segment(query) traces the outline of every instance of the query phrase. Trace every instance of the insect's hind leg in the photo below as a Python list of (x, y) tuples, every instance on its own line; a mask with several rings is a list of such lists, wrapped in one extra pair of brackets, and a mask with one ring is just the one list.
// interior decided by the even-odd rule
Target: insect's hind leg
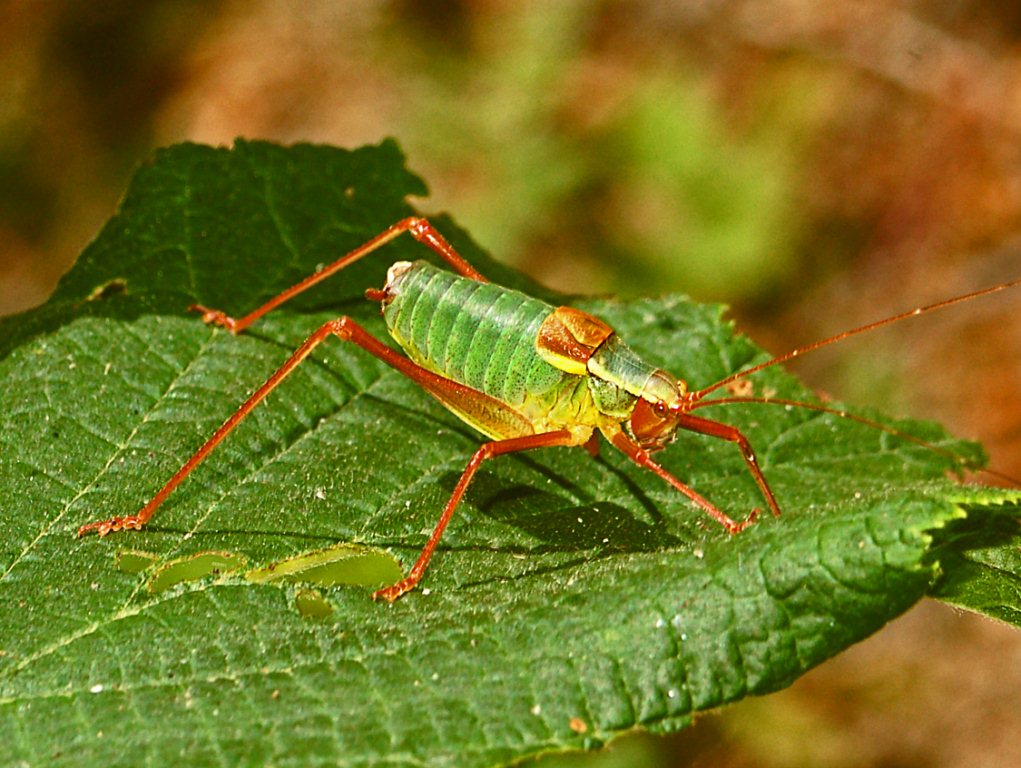
[(419, 242), (430, 248), (461, 275), (482, 282), (487, 282), (486, 278), (473, 268), (433, 226), (427, 219), (420, 217), (406, 217), (330, 264), (277, 295), (261, 306), (239, 319), (228, 316), (224, 312), (197, 304), (191, 305), (188, 309), (202, 313), (203, 322), (221, 326), (235, 334), (239, 333), (261, 317), (290, 299), (340, 271), (351, 264), (393, 240), (406, 231)]
[(78, 528), (78, 537), (94, 531), (103, 536), (111, 532), (130, 529), (138, 530), (149, 521), (158, 508), (173, 491), (222, 440), (325, 339), (334, 335), (345, 341), (351, 341), (407, 376), (430, 392), (461, 400), (475, 398), (480, 408), (492, 411), (501, 405), (487, 396), (455, 382), (450, 381), (415, 364), (375, 338), (349, 317), (345, 316), (326, 322), (310, 336), (224, 423), (180, 468), (137, 514), (93, 522)]
[(318, 329), (292, 354), (290, 358), (267, 379), (216, 431), (180, 468), (137, 514), (93, 522), (80, 527), (77, 532), (79, 537), (93, 531), (102, 536), (114, 531), (134, 529), (138, 530), (149, 521), (159, 507), (172, 492), (197, 466), (249, 413), (261, 401), (274, 389), (324, 340), (331, 335), (345, 336), (339, 332), (350, 322), (348, 318), (344, 317), (328, 322)]

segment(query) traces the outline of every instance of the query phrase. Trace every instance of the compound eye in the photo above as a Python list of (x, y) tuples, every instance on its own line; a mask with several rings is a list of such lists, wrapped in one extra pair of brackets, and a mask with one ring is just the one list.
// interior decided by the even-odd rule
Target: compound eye
[(657, 415), (661, 417), (665, 417), (668, 412), (668, 408), (666, 404), (662, 402), (657, 402), (654, 406), (654, 410)]

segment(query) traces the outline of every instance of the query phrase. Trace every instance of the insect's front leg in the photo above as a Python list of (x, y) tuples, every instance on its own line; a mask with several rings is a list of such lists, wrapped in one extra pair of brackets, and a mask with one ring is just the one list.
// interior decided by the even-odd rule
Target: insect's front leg
[(618, 428), (606, 426), (600, 428), (609, 441), (637, 464), (652, 471), (687, 497), (722, 525), (731, 534), (739, 533), (756, 521), (759, 514), (758, 508), (753, 509), (743, 521), (737, 521), (731, 518), (717, 506), (674, 476), (652, 459), (648, 452)]
[(758, 460), (750, 443), (743, 433), (735, 427), (716, 421), (687, 414), (681, 414), (678, 418), (678, 427), (683, 429), (729, 441), (737, 445), (746, 464), (774, 516), (780, 518), (781, 512), (774, 494), (759, 466)]

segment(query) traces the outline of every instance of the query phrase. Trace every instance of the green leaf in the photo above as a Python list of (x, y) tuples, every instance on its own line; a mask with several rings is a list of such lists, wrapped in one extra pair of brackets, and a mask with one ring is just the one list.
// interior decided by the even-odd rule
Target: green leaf
[(943, 542), (941, 557), (942, 576), (931, 594), (946, 602), (1001, 620), (1021, 628), (1021, 530), (1018, 519), (1018, 493), (1007, 494), (980, 489), (968, 489), (968, 493), (960, 499), (969, 513), (966, 519), (947, 527), (938, 539)]
[[(333, 341), (324, 344), (183, 483), (144, 531), (75, 539), (78, 525), (137, 509), (312, 330), (331, 317), (348, 313), (382, 337), (378, 308), (360, 298), (364, 288), (381, 286), (387, 261), (422, 257), (422, 246), (400, 240), (272, 314), (239, 337), (206, 326), (185, 308), (194, 301), (240, 315), (412, 211), (405, 198), (426, 192), (392, 142), (355, 151), (240, 142), (232, 150), (186, 145), (166, 149), (137, 174), (120, 209), (44, 306), (1, 323), (0, 384), (4, 402), (0, 480), (6, 534), (0, 546), (0, 738), (13, 762), (96, 765), (195, 764), (490, 766), (544, 751), (595, 746), (634, 726), (665, 732), (683, 727), (696, 712), (776, 689), (883, 625), (935, 587), (951, 592), (949, 563), (971, 562), (970, 545), (1005, 548), (1013, 532), (1008, 494), (961, 489), (944, 479), (954, 453), (978, 460), (978, 447), (953, 440), (932, 424), (902, 422), (892, 426), (939, 447), (945, 454), (850, 420), (780, 406), (719, 406), (705, 412), (739, 425), (751, 440), (785, 512), (732, 538), (665, 484), (605, 446), (597, 461), (582, 450), (550, 449), (486, 463), (441, 544), (423, 586), (391, 606), (371, 602), (372, 587), (315, 584), (327, 607), (301, 582), (245, 578), (287, 558), (317, 552), (303, 563), (374, 552), (412, 562), (480, 438), (420, 390), (366, 354)], [(605, 318), (641, 353), (700, 387), (764, 356), (721, 320), (721, 310), (668, 297), (627, 303), (589, 300), (577, 304)], [(668, 469), (739, 518), (762, 501), (734, 446), (687, 433), (659, 456)], [(482, 272), (509, 285), (538, 290), (485, 256), (449, 220), (436, 224)], [(811, 399), (786, 373), (773, 368), (755, 377), (756, 392)], [(200, 565), (174, 586), (153, 591), (153, 578), (185, 562)], [(1002, 603), (1017, 611), (1016, 591)]]

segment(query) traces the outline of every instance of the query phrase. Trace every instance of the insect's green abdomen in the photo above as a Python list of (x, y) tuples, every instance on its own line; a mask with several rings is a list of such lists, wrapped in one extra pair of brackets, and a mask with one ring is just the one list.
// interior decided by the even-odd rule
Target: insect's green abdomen
[(528, 399), (551, 397), (555, 399), (564, 394), (564, 387), (582, 378), (564, 373), (541, 359), (535, 349), (535, 339), (542, 322), (554, 310), (549, 304), (510, 289), (461, 277), (423, 262), (416, 262), (390, 286), (391, 298), (383, 312), (390, 334), (415, 361), (427, 368), (489, 395), (511, 406), (520, 406)]

